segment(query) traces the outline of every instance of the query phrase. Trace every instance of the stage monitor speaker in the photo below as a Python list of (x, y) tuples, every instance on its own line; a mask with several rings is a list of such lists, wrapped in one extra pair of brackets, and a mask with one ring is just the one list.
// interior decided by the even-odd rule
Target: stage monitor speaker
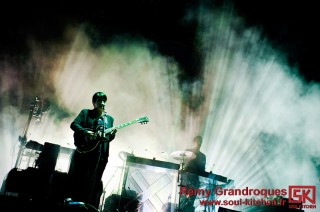
[[(142, 158), (132, 156), (128, 156), (126, 162), (125, 170), (124, 174), (122, 190), (122, 196), (133, 198), (139, 201), (139, 211), (149, 212), (150, 211), (159, 212), (168, 211), (166, 207), (169, 205), (175, 205), (176, 202), (175, 195), (177, 191), (177, 182), (178, 172), (180, 165), (172, 163), (161, 161)], [(175, 207), (171, 207), (170, 211), (174, 211)]]
[(38, 169), (29, 167), (25, 170), (20, 170), (16, 168), (12, 169), (8, 174), (6, 180), (5, 190), (5, 194), (11, 194), (15, 193), (19, 197), (23, 199), (31, 199), (37, 201), (41, 201), (47, 199), (49, 194), (50, 182), (47, 175)]

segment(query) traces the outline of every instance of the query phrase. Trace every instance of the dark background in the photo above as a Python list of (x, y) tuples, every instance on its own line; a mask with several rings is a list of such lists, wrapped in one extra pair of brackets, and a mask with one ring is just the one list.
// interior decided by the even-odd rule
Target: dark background
[(317, 67), (318, 57), (318, 18), (316, 3), (307, 1), (247, 0), (213, 1), (205, 0), (201, 1), (191, 0), (108, 0), (99, 2), (88, 1), (68, 3), (43, 1), (39, 2), (19, 2), (3, 3), (0, 8), (0, 22), (1, 26), (0, 51), (1, 60), (8, 59), (14, 59), (18, 61), (23, 61), (29, 51), (26, 41), (27, 37), (32, 37), (41, 42), (52, 42), (59, 41), (67, 25), (75, 26), (84, 23), (91, 25), (92, 46), (99, 45), (108, 41), (113, 35), (124, 35), (138, 37), (156, 42), (159, 53), (172, 57), (177, 60), (185, 72), (185, 77), (193, 77), (197, 75), (198, 59), (194, 44), (196, 22), (182, 22), (186, 10), (197, 7), (200, 2), (208, 7), (217, 7), (227, 3), (232, 3), (237, 14), (245, 19), (247, 25), (261, 28), (263, 32), (271, 41), (274, 47), (286, 53), (290, 65), (298, 66), (300, 74), (308, 82), (320, 82), (320, 75)]

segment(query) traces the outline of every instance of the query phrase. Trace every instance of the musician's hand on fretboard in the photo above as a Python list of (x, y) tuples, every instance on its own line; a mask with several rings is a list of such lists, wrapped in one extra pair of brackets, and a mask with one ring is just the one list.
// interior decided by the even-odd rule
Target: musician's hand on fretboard
[(110, 135), (115, 135), (117, 131), (117, 129), (113, 129), (110, 133)]

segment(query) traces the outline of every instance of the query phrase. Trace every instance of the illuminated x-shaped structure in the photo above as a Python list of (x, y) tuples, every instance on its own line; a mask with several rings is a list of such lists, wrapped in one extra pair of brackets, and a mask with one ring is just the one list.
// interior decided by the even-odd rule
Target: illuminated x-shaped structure
[[(175, 164), (167, 162), (160, 161), (128, 156), (126, 163), (126, 169), (124, 177), (123, 185), (123, 189), (127, 194), (131, 193), (135, 193), (134, 200), (139, 200), (140, 210), (141, 212), (143, 211), (147, 212), (152, 211), (158, 212), (169, 211), (173, 211), (175, 206), (175, 200), (177, 189), (177, 180), (178, 174), (179, 164)], [(130, 192), (126, 192), (129, 189)]]

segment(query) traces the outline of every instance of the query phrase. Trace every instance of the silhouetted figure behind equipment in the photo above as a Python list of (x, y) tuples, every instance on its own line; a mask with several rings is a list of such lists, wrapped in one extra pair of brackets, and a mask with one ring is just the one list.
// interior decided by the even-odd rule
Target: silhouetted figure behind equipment
[[(192, 159), (186, 161), (186, 165), (181, 175), (182, 180), (181, 178), (182, 185), (180, 186), (185, 186), (187, 190), (192, 187), (192, 189), (198, 189), (200, 186), (199, 180), (199, 176), (197, 175), (201, 175), (206, 172), (205, 171), (206, 161), (206, 157), (200, 150), (202, 143), (202, 137), (200, 136), (196, 136), (193, 140), (193, 148), (191, 149), (186, 149), (186, 151), (194, 153), (196, 157)], [(180, 210), (184, 212), (194, 211), (194, 202), (196, 198), (196, 195), (188, 196), (182, 195), (181, 198), (180, 206)]]

